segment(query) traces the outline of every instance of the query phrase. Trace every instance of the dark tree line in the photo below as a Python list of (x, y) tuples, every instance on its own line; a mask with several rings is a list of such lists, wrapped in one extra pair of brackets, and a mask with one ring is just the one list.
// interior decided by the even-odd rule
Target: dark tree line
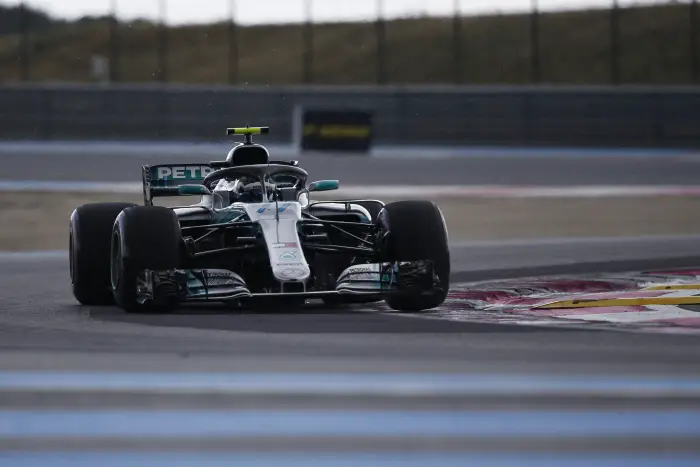
[(99, 16), (86, 16), (74, 21), (70, 21), (56, 18), (41, 10), (27, 6), (22, 7), (18, 5), (10, 6), (0, 4), (0, 35), (17, 34), (22, 34), (23, 31), (30, 30), (33, 32), (40, 32), (58, 26), (65, 26), (71, 24), (75, 24), (106, 21), (110, 19), (109, 15)]
[(13, 34), (20, 34), (23, 30), (23, 25), (31, 25), (31, 29), (41, 31), (59, 25), (65, 24), (65, 21), (55, 19), (43, 11), (26, 6), (24, 8), (20, 6), (12, 6), (0, 5), (0, 35)]

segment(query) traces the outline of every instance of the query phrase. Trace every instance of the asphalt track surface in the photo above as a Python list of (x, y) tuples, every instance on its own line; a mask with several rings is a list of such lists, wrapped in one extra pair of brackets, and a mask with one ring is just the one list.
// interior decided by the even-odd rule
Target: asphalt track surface
[[(597, 152), (577, 153), (560, 157), (552, 153), (516, 155), (511, 152), (488, 151), (487, 155), (477, 151), (465, 157), (450, 153), (442, 157), (430, 157), (428, 149), (423, 156), (415, 149), (397, 163), (401, 151), (382, 157), (368, 157), (360, 155), (312, 154), (295, 157), (285, 150), (278, 155), (272, 150), (272, 156), (287, 159), (294, 157), (308, 171), (312, 179), (341, 179), (342, 183), (350, 185), (367, 184), (479, 185), (490, 184), (559, 186), (564, 185), (694, 185), (700, 177), (700, 157), (685, 154), (643, 155)], [(94, 149), (66, 150), (50, 150), (32, 146), (10, 147), (0, 144), (0, 180), (53, 180), (106, 181), (140, 181), (140, 167), (144, 164), (188, 162), (205, 162), (224, 159), (228, 147), (187, 150), (189, 146), (173, 147), (172, 153), (150, 146), (127, 152), (118, 146)]]
[[(697, 465), (700, 455), (700, 341), (698, 337), (451, 321), (355, 308), (330, 310), (315, 305), (303, 311), (232, 312), (216, 307), (184, 309), (173, 315), (127, 315), (112, 307), (79, 307), (70, 295), (65, 252), (43, 255), (2, 255), (0, 265), (0, 465), (144, 465), (229, 465), (236, 461), (251, 465), (558, 465)], [(454, 247), (455, 281), (563, 273), (577, 263), (578, 272), (623, 271), (644, 264), (651, 269), (700, 265), (700, 257), (693, 256), (698, 238), (610, 239), (468, 244)], [(422, 394), (393, 394), (390, 388), (407, 375), (429, 392)], [(232, 389), (214, 385), (201, 390), (190, 387), (218, 375), (239, 376)], [(174, 391), (172, 380), (156, 392), (148, 385), (179, 376), (185, 392)], [(105, 383), (120, 384), (114, 378), (126, 378), (126, 386), (105, 391)], [(456, 387), (478, 387), (477, 393), (449, 392)], [(533, 385), (545, 386), (543, 392), (520, 392)], [(555, 393), (552, 388), (564, 384), (573, 392)], [(616, 388), (614, 378), (636, 378)], [(540, 255), (551, 249), (555, 252), (546, 264)], [(678, 385), (694, 387), (690, 392), (673, 392)], [(270, 391), (270, 375), (277, 380), (277, 391)], [(332, 389), (334, 375), (346, 378)], [(436, 392), (444, 378), (446, 393)]]
[[(396, 313), (379, 313), (360, 307), (331, 310), (316, 305), (301, 311), (234, 312), (216, 307), (188, 308), (171, 315), (127, 315), (112, 307), (78, 307), (70, 293), (65, 253), (42, 255), (0, 255), (0, 465), (169, 465), (352, 465), (557, 465), (700, 465), (700, 339), (696, 336), (618, 332), (613, 330), (511, 325), (437, 319)], [(349, 183), (576, 184), (686, 184), (696, 182), (700, 168), (691, 158), (521, 158), (515, 157), (393, 161), (377, 158), (310, 156), (302, 160), (314, 178), (341, 178)], [(551, 274), (611, 272), (700, 266), (697, 236), (629, 239), (547, 239), (531, 242), (487, 242), (453, 245), (454, 282)], [(0, 179), (137, 180), (140, 163), (172, 162), (172, 156), (18, 154), (1, 154)], [(147, 383), (183, 375), (187, 384), (205, 381), (213, 375), (240, 375), (248, 390), (217, 387), (218, 391), (145, 391)], [(408, 375), (436, 390), (442, 378), (456, 378), (442, 389), (477, 385), (481, 392), (428, 393), (398, 398), (389, 388)], [(351, 375), (340, 395), (327, 388), (334, 375)], [(103, 389), (118, 373), (129, 380), (125, 387), (110, 392)], [(271, 391), (268, 375), (284, 376), (282, 391)], [(525, 393), (520, 387), (546, 385), (545, 392)], [(327, 390), (294, 393), (295, 384)], [(551, 388), (567, 383), (574, 392), (555, 393)], [(69, 391), (56, 390), (62, 384), (77, 384)], [(363, 382), (377, 390), (362, 392)], [(671, 389), (692, 386), (689, 392)]]
[[(42, 359), (32, 360), (32, 352), (51, 356), (49, 367), (80, 369), (84, 365), (106, 368), (123, 365), (129, 368), (160, 369), (162, 365), (200, 370), (245, 368), (259, 371), (300, 370), (345, 371), (512, 371), (517, 370), (630, 372), (700, 373), (700, 340), (681, 336), (631, 335), (597, 331), (585, 332), (488, 324), (460, 323), (394, 314), (369, 313), (361, 308), (330, 311), (316, 305), (301, 313), (278, 309), (263, 313), (232, 313), (217, 308), (187, 309), (173, 315), (127, 315), (114, 308), (78, 308), (70, 293), (64, 253), (32, 257), (9, 255), (0, 260), (0, 349), (0, 369), (42, 366)], [(460, 281), (551, 274), (634, 270), (643, 264), (649, 268), (689, 267), (700, 264), (700, 256), (692, 254), (697, 237), (671, 237), (663, 239), (562, 240), (549, 247), (545, 242), (477, 243), (457, 246), (453, 249), (454, 281)], [(547, 262), (542, 258), (551, 247), (555, 250)]]

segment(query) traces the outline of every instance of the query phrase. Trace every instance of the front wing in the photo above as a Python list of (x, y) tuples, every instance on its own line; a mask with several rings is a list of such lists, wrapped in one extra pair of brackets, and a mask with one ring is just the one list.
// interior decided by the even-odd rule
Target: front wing
[(425, 285), (427, 291), (437, 284), (431, 268), (419, 263), (375, 263), (350, 266), (339, 276), (334, 290), (312, 290), (285, 292), (282, 283), (280, 291), (268, 292), (251, 292), (243, 278), (235, 272), (221, 269), (183, 269), (158, 271), (146, 270), (142, 272), (137, 283), (137, 300), (141, 303), (176, 298), (181, 302), (222, 302), (260, 297), (289, 297), (320, 298), (333, 295), (376, 296), (401, 290), (406, 284), (419, 282)]

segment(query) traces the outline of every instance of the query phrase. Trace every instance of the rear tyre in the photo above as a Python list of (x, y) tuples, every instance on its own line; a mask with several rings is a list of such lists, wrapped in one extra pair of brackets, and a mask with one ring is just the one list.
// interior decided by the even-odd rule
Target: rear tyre
[(179, 267), (181, 262), (181, 231), (177, 216), (173, 210), (160, 206), (137, 206), (122, 211), (117, 218), (112, 229), (110, 272), (111, 287), (114, 299), (121, 308), (130, 313), (145, 313), (170, 311), (177, 306), (177, 294), (161, 297), (157, 300), (144, 303), (137, 302), (137, 281), (139, 274), (146, 269), (155, 270), (175, 269)]
[(115, 202), (111, 203), (95, 203), (82, 205), (75, 209), (70, 217), (69, 238), (69, 266), (72, 290), (75, 299), (82, 305), (110, 305), (114, 303), (113, 296), (110, 287), (110, 240), (113, 224), (119, 213), (123, 210), (137, 205), (132, 203)]
[(439, 278), (437, 287), (427, 294), (404, 291), (390, 294), (384, 299), (388, 306), (395, 310), (404, 311), (420, 311), (437, 307), (445, 301), (450, 286), (450, 259), (447, 230), (443, 215), (435, 203), (427, 201), (402, 201), (388, 204), (380, 214), (378, 221), (380, 229), (387, 232), (384, 247), (384, 259), (391, 262), (402, 261), (432, 261), (433, 271)]

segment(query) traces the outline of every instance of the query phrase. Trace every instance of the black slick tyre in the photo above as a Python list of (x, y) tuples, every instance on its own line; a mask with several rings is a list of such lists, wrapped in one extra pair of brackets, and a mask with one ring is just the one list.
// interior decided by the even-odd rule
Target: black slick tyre
[(114, 221), (122, 210), (136, 205), (132, 203), (114, 202), (110, 203), (93, 203), (80, 206), (74, 210), (70, 218), (69, 237), (69, 266), (72, 291), (75, 298), (81, 305), (110, 305), (114, 303), (110, 285), (110, 241)]
[(122, 211), (117, 218), (112, 229), (111, 244), (110, 278), (112, 291), (116, 304), (127, 312), (138, 313), (167, 312), (176, 307), (177, 303), (168, 296), (165, 301), (160, 300), (141, 303), (137, 300), (137, 281), (139, 274), (145, 270), (162, 270), (179, 268), (181, 261), (181, 231), (177, 216), (173, 210), (160, 206), (137, 206)]
[(450, 285), (450, 259), (447, 230), (443, 215), (435, 203), (427, 201), (401, 201), (387, 204), (380, 214), (377, 222), (381, 230), (387, 233), (384, 246), (384, 260), (393, 262), (432, 261), (433, 269), (439, 280), (437, 287), (430, 292), (418, 294), (406, 291), (397, 292), (386, 296), (385, 301), (390, 308), (400, 311), (421, 311), (437, 307), (445, 301)]

